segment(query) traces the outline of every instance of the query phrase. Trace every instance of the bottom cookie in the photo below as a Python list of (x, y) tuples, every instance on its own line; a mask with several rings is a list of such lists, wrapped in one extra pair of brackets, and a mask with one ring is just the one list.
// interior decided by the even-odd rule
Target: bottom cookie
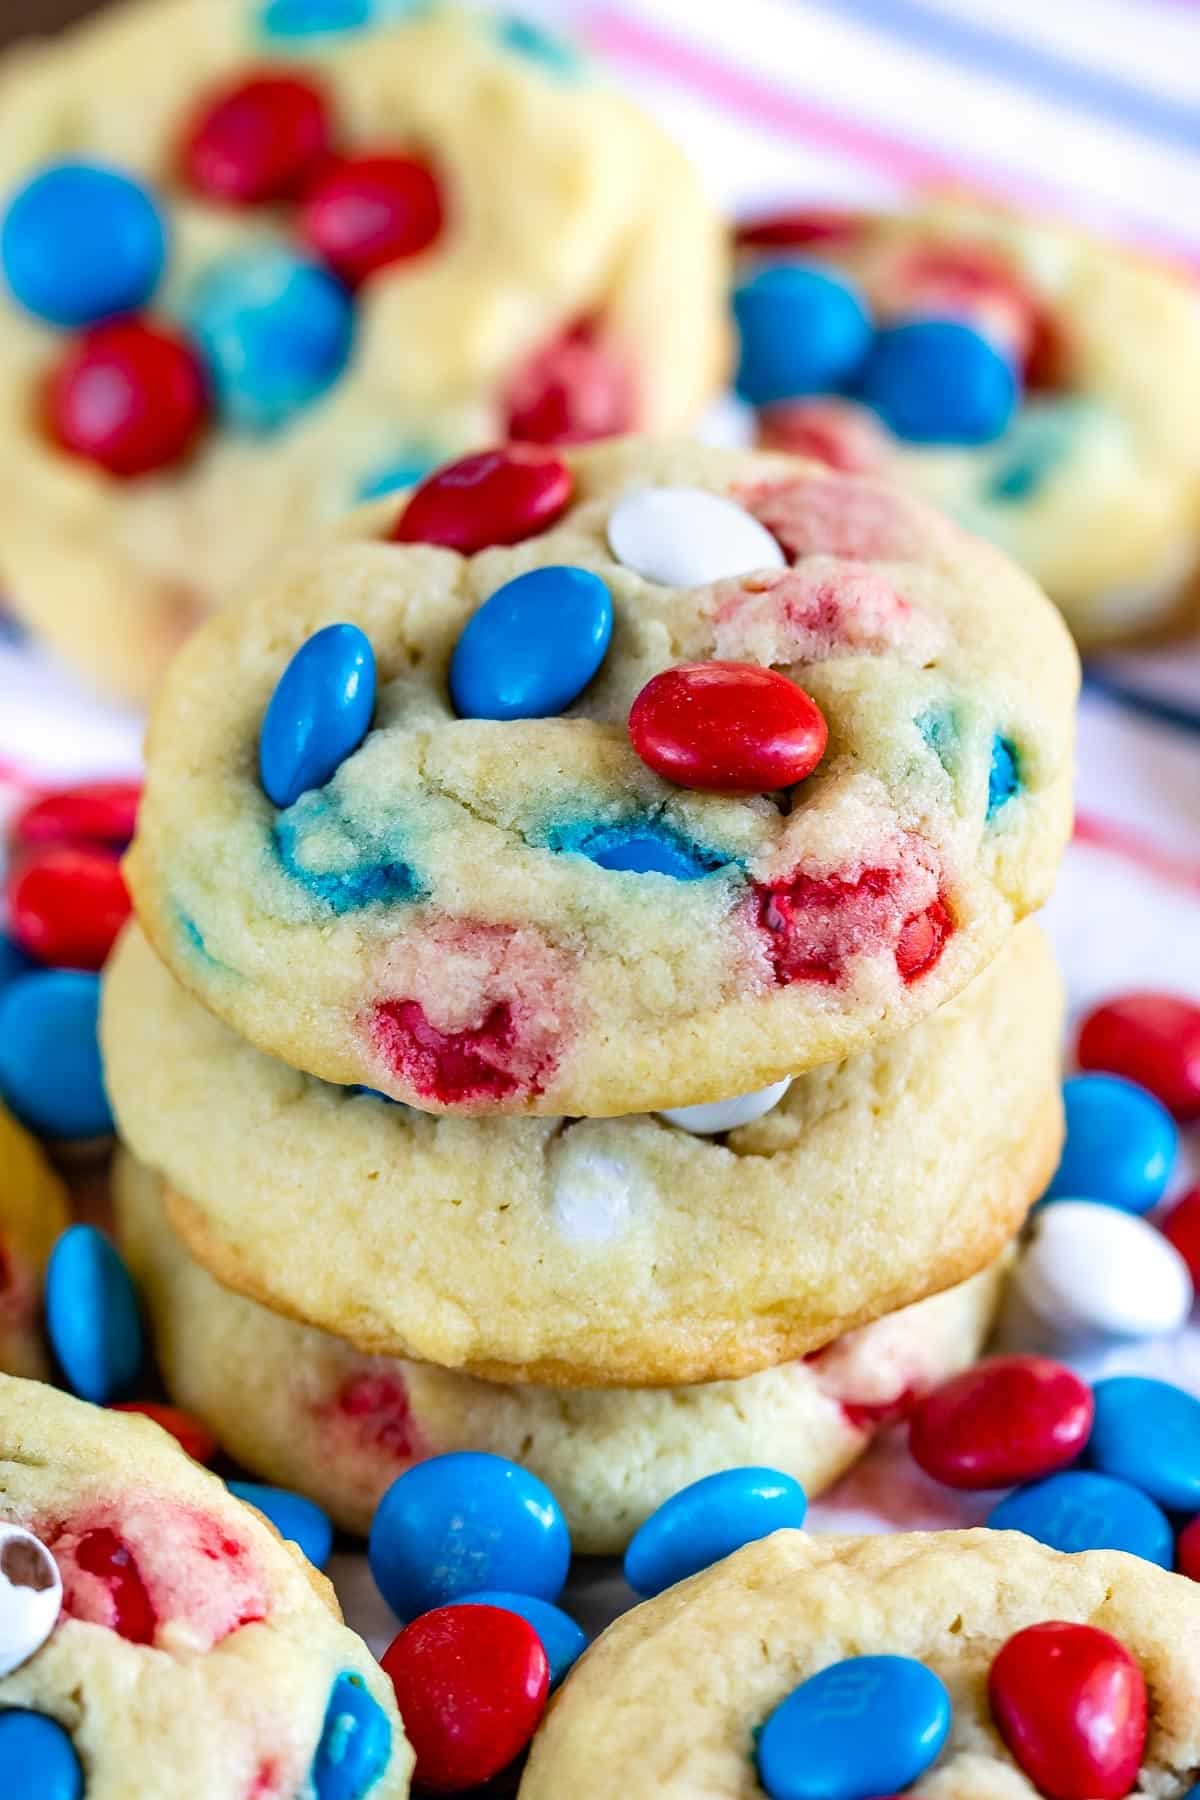
[(44, 1270), (54, 1242), (68, 1222), (66, 1190), (34, 1141), (0, 1105), (0, 1371), (19, 1376), (45, 1379), (49, 1365), (39, 1327)]
[(220, 1286), (189, 1254), (166, 1218), (160, 1178), (123, 1153), (116, 1168), (114, 1191), (123, 1246), (144, 1298), (171, 1398), (204, 1420), (230, 1455), (267, 1479), (311, 1495), (346, 1529), (365, 1534), (383, 1490), (414, 1461), (457, 1449), (487, 1450), (526, 1464), (552, 1488), (564, 1508), (577, 1550), (593, 1555), (620, 1551), (643, 1519), (680, 1487), (725, 1467), (761, 1463), (785, 1469), (811, 1493), (820, 1492), (865, 1451), (880, 1426), (902, 1415), (916, 1396), (975, 1359), (987, 1332), (1003, 1281), (998, 1264), (963, 1284), (853, 1332), (812, 1357), (734, 1381), (666, 1389), (596, 1390), (497, 1385), (427, 1364), (366, 1356), (332, 1335), (294, 1323)]

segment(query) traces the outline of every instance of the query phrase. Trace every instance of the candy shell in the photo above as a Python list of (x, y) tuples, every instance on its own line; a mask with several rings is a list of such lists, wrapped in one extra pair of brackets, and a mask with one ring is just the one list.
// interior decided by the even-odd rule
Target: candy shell
[(740, 249), (799, 250), (814, 245), (849, 245), (860, 239), (866, 224), (865, 215), (850, 210), (827, 207), (793, 209), (744, 221), (736, 227), (735, 240)]
[(0, 1769), (3, 1773), (3, 1800), (81, 1800), (84, 1793), (83, 1770), (69, 1734), (57, 1721), (44, 1714), (23, 1708), (10, 1707), (0, 1711)]
[(147, 1401), (124, 1401), (112, 1403), (111, 1410), (142, 1415), (150, 1419), (175, 1438), (185, 1452), (196, 1461), (206, 1465), (216, 1458), (218, 1441), (201, 1420), (179, 1408), (167, 1404)]
[(1182, 1257), (1188, 1268), (1194, 1286), (1200, 1279), (1200, 1183), (1186, 1191), (1159, 1222), (1159, 1228), (1168, 1241)]
[(8, 825), (8, 841), (14, 847), (37, 847), (65, 844), (94, 844), (122, 851), (133, 838), (142, 785), (135, 781), (103, 781), (77, 784), (45, 793), (19, 811)]
[(79, 1140), (109, 1135), (114, 1125), (104, 1086), (97, 1032), (100, 987), (95, 974), (57, 970), (36, 972), (16, 978), (0, 994), (0, 1097), (23, 1123), (40, 1135), (54, 1139)]
[(728, 1099), (661, 1111), (659, 1116), (674, 1125), (696, 1135), (717, 1135), (750, 1123), (764, 1116), (780, 1103), (791, 1085), (791, 1077), (785, 1077), (780, 1081), (761, 1089)]
[(989, 821), (1020, 790), (1020, 783), (1016, 750), (1011, 741), (996, 733), (993, 738), (989, 768), (988, 794), (986, 816)]
[(189, 123), (179, 155), (183, 176), (192, 189), (210, 201), (233, 206), (255, 206), (294, 197), (315, 174), (332, 150), (332, 122), (324, 92), (311, 78), (291, 73), (263, 71), (239, 78), (206, 99)]
[(1066, 1140), (1059, 1166), (1042, 1199), (1091, 1199), (1133, 1213), (1146, 1212), (1161, 1200), (1178, 1152), (1178, 1131), (1167, 1110), (1147, 1090), (1120, 1077), (1104, 1074), (1082, 1074), (1064, 1082), (1063, 1097), (1066, 1114)]
[(497, 719), (557, 717), (576, 699), (602, 666), (611, 639), (613, 614), (610, 592), (598, 575), (570, 566), (549, 566), (528, 571), (499, 587), (472, 615), (458, 641), (451, 661), (449, 680), (452, 699), (460, 717)]
[(803, 395), (826, 393), (839, 387), (854, 374), (872, 342), (872, 327), (862, 298), (849, 282), (815, 264), (782, 262), (759, 268), (738, 285), (733, 296), (733, 312), (740, 343), (736, 390), (749, 404), (759, 406)]
[(1011, 361), (973, 327), (954, 319), (920, 319), (885, 328), (877, 334), (858, 375), (855, 392), (877, 411), (896, 436), (912, 442), (969, 445), (987, 443), (1003, 435), (1019, 400), (1018, 381)]
[(264, 1484), (231, 1480), (227, 1485), (230, 1492), (265, 1515), (282, 1537), (296, 1544), (314, 1567), (324, 1570), (332, 1550), (333, 1528), (327, 1515), (314, 1502), (295, 1492)]
[(571, 498), (572, 476), (566, 464), (548, 452), (530, 446), (515, 445), (473, 454), (435, 470), (411, 495), (390, 533), (395, 542), (434, 544), (471, 556), (488, 547), (513, 545), (545, 531), (563, 514)]
[(1088, 1460), (1096, 1469), (1134, 1484), (1169, 1510), (1193, 1512), (1200, 1509), (1200, 1400), (1176, 1385), (1153, 1378), (1131, 1375), (1111, 1377), (1095, 1384), (1095, 1420), (1088, 1448)]
[(65, 161), (40, 170), (14, 195), (0, 227), (0, 265), (15, 300), (39, 319), (63, 328), (77, 328), (137, 310), (148, 300), (160, 280), (166, 257), (166, 234), (162, 214), (150, 192), (130, 175), (106, 165)]
[(17, 861), (5, 886), (11, 929), (21, 948), (39, 962), (53, 966), (95, 971), (101, 968), (130, 912), (130, 902), (117, 855), (102, 847), (59, 845), (31, 851)]
[(989, 1703), (996, 1725), (1018, 1764), (1040, 1792), (1054, 1800), (1121, 1800), (1135, 1786), (1146, 1740), (1147, 1702), (1145, 1681), (1138, 1664), (1118, 1640), (1089, 1624), (1047, 1621), (1029, 1627), (1007, 1640), (992, 1662), (988, 1680)]
[(70, 1391), (95, 1404), (106, 1404), (134, 1384), (142, 1365), (144, 1345), (136, 1292), (124, 1261), (112, 1243), (93, 1226), (80, 1224), (70, 1226), (56, 1241), (46, 1270), (45, 1301), (47, 1333), (56, 1359)]
[(943, 1681), (919, 1661), (898, 1655), (865, 1655), (834, 1662), (797, 1686), (770, 1714), (757, 1738), (756, 1758), (759, 1781), (770, 1800), (865, 1800), (907, 1787), (935, 1761), (949, 1733), (952, 1703)]
[(326, 626), (309, 638), (292, 657), (276, 685), (262, 722), (259, 752), (260, 779), (268, 797), (279, 808), (291, 806), (304, 792), (323, 786), (362, 742), (370, 728), (376, 697), (376, 662), (371, 642), (357, 626), (343, 623)]
[(135, 479), (178, 464), (193, 451), (210, 417), (206, 370), (192, 347), (175, 333), (134, 319), (120, 319), (96, 326), (68, 347), (48, 376), (45, 391), (45, 414), (48, 431), (58, 447), (120, 479)]
[(408, 260), (428, 250), (437, 240), (443, 228), (443, 202), (438, 178), (427, 161), (410, 156), (374, 154), (332, 160), (315, 178), (304, 197), (297, 227), (300, 238), (352, 291), (380, 270)]
[(35, 966), (20, 948), (6, 935), (0, 932), (0, 993), (20, 976), (30, 973)]
[(516, 1613), (534, 1628), (547, 1655), (551, 1691), (559, 1684), (588, 1646), (587, 1635), (574, 1619), (557, 1606), (532, 1596), (503, 1590), (490, 1590), (463, 1596), (457, 1604), (490, 1606)]
[(821, 710), (802, 689), (774, 670), (751, 664), (716, 661), (677, 665), (653, 677), (635, 698), (629, 717), (629, 738), (638, 756), (661, 777), (678, 785), (706, 791), (766, 792), (796, 784), (810, 775), (824, 755), (828, 731)]
[(1139, 992), (1117, 997), (1094, 1009), (1084, 1020), (1078, 1037), (1077, 1058), (1082, 1069), (1106, 1071), (1137, 1083), (1154, 1095), (1175, 1117), (1186, 1122), (1200, 1118), (1200, 1003), (1182, 996), (1156, 992)]
[(1012, 1279), (1013, 1293), (1041, 1322), (1063, 1338), (1092, 1334), (1134, 1338), (1161, 1336), (1177, 1329), (1190, 1315), (1193, 1286), (1184, 1260), (1162, 1234), (1137, 1216), (1093, 1201), (1061, 1200), (1035, 1214), (1031, 1236)]
[(1200, 1580), (1200, 1515), (1192, 1519), (1178, 1534), (1176, 1545), (1175, 1568), (1192, 1580)]
[(701, 1479), (680, 1490), (658, 1508), (636, 1531), (625, 1553), (624, 1572), (629, 1585), (644, 1598), (652, 1596), (732, 1554), (736, 1549), (782, 1528), (800, 1528), (808, 1508), (804, 1491), (793, 1478), (774, 1469), (750, 1466), (727, 1470)]
[(373, 1520), (369, 1542), (369, 1565), (381, 1593), (399, 1616), (407, 1619), (485, 1589), (511, 1590), (554, 1601), (563, 1589), (570, 1560), (570, 1536), (560, 1508), (551, 1491), (531, 1473), (504, 1458), (486, 1453), (458, 1452), (431, 1458), (404, 1472), (384, 1494)]
[(647, 580), (674, 587), (691, 587), (757, 571), (785, 567), (786, 560), (779, 544), (760, 522), (729, 498), (700, 489), (681, 487), (656, 487), (636, 490), (619, 500), (609, 516), (607, 535), (609, 548), (619, 562)]
[(20, 1526), (0, 1523), (0, 1679), (25, 1663), (48, 1639), (59, 1616), (62, 1600), (62, 1581), (55, 1559), (40, 1539)]
[(1018, 1355), (988, 1359), (944, 1382), (920, 1400), (910, 1416), (909, 1447), (915, 1461), (931, 1477), (957, 1489), (979, 1489), (1006, 1486), (1044, 1476), (1075, 1460), (1088, 1441), (1094, 1410), (1091, 1390), (1071, 1369), (1042, 1356)]
[(384, 1711), (368, 1691), (358, 1673), (342, 1672), (336, 1677), (331, 1690), (318, 1747), (309, 1776), (314, 1800), (364, 1800), (389, 1764), (392, 1747), (392, 1727)]
[(1054, 1549), (1069, 1553), (1096, 1549), (1121, 1550), (1168, 1569), (1173, 1560), (1173, 1536), (1170, 1523), (1158, 1505), (1130, 1483), (1089, 1470), (1069, 1470), (1016, 1490), (993, 1509), (986, 1522), (992, 1529), (1020, 1531)]

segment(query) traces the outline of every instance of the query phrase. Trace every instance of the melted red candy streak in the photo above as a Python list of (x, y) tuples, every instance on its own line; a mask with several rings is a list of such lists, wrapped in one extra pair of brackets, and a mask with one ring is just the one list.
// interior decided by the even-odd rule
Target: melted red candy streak
[(122, 851), (133, 837), (141, 794), (141, 784), (130, 781), (84, 783), (46, 793), (19, 811), (8, 827), (9, 844), (18, 847), (37, 847), (54, 844), (96, 844)]
[(1200, 1117), (1200, 1004), (1182, 996), (1153, 992), (1140, 992), (1120, 996), (1094, 1009), (1083, 1021), (1078, 1040), (1077, 1056), (1081, 1068), (1116, 1074), (1145, 1087), (1177, 1117), (1186, 1122)]
[[(429, 1021), (421, 1004), (412, 999), (382, 1002), (374, 1009), (374, 1042), (391, 1066), (416, 1093), (447, 1106), (462, 1105), (478, 1099), (504, 1100), (519, 1091), (523, 1083), (505, 1065), (516, 1042), (511, 1005), (498, 1001), (489, 1010), (480, 1025), (451, 1032), (441, 1031)], [(538, 1092), (537, 1084), (531, 1084), (529, 1092)]]
[(11, 935), (27, 954), (46, 965), (87, 970), (100, 969), (131, 909), (117, 854), (103, 848), (51, 845), (32, 850), (16, 860), (5, 887)]
[(812, 555), (825, 554), (853, 561), (923, 560), (955, 533), (952, 525), (914, 498), (869, 479), (817, 474), (743, 487), (733, 496), (776, 538), (791, 563)]
[(567, 465), (551, 453), (528, 446), (514, 445), (473, 454), (434, 471), (411, 495), (390, 533), (393, 542), (436, 544), (469, 556), (489, 547), (514, 545), (549, 529), (564, 512), (572, 495), (572, 477)]
[(763, 409), (759, 418), (758, 443), (763, 447), (812, 458), (839, 472), (851, 474), (872, 474), (884, 469), (891, 449), (888, 434), (871, 411), (852, 402), (829, 398), (783, 402)]
[(326, 97), (316, 82), (289, 71), (262, 70), (234, 82), (209, 99), (194, 117), (184, 137), (179, 158), (183, 175), (193, 190), (211, 200), (233, 206), (249, 207), (296, 197), (332, 151), (332, 124)]
[(436, 242), (445, 223), (441, 187), (431, 166), (421, 158), (392, 154), (368, 154), (336, 160), (320, 173), (306, 193), (298, 221), (299, 237), (353, 290), (381, 270), (422, 254)]
[(128, 1642), (150, 1645), (154, 1639), (157, 1617), (138, 1567), (129, 1548), (111, 1528), (100, 1527), (85, 1533), (76, 1543), (74, 1553), (76, 1565), (87, 1574), (98, 1577), (108, 1591), (112, 1607), (111, 1629)]
[(339, 1418), (348, 1422), (356, 1439), (381, 1449), (403, 1462), (415, 1461), (428, 1453), (413, 1420), (407, 1388), (399, 1374), (393, 1371), (365, 1371), (350, 1377), (344, 1382), (333, 1403), (333, 1410)]
[(637, 421), (632, 370), (613, 344), (602, 339), (595, 325), (585, 320), (538, 348), (511, 380), (505, 399), (507, 437), (540, 444), (576, 444), (632, 431)]
[(629, 738), (639, 758), (667, 781), (703, 791), (767, 792), (800, 783), (814, 771), (827, 746), (827, 727), (819, 708), (804, 691), (777, 671), (748, 663), (717, 661), (674, 666), (653, 677), (636, 697), (629, 715)]
[(1137, 1779), (1147, 1733), (1147, 1695), (1142, 1670), (1122, 1644), (1107, 1633), (1086, 1624), (1046, 1622), (1022, 1630), (1009, 1639), (994, 1658), (989, 1676), (989, 1699), (995, 1723), (1019, 1766), (1048, 1800), (1124, 1800)]
[(916, 1409), (910, 1428), (910, 1451), (923, 1472), (956, 1489), (982, 1489), (1013, 1485), (1047, 1475), (1073, 1461), (1083, 1451), (1091, 1432), (1095, 1406), (1091, 1390), (1069, 1367), (1037, 1355), (1016, 1355), (987, 1359), (935, 1388)]
[(855, 1429), (864, 1433), (872, 1432), (901, 1421), (908, 1416), (917, 1397), (914, 1389), (907, 1387), (899, 1394), (888, 1400), (873, 1402), (840, 1401), (841, 1409), (848, 1423)]
[(896, 890), (904, 878), (900, 868), (869, 867), (853, 882), (837, 876), (819, 877), (798, 874), (782, 885), (755, 887), (758, 923), (778, 985), (804, 980), (833, 986), (842, 979), (849, 957), (890, 946), (900, 977), (907, 985), (934, 968), (954, 930), (954, 919), (940, 893), (922, 908), (902, 917), (897, 910)]
[(210, 407), (205, 374), (197, 355), (183, 339), (162, 328), (133, 319), (120, 319), (96, 326), (71, 342), (48, 376), (43, 397), (48, 435), (63, 449), (102, 468), (115, 478), (134, 479), (180, 463), (192, 451), (208, 420)]

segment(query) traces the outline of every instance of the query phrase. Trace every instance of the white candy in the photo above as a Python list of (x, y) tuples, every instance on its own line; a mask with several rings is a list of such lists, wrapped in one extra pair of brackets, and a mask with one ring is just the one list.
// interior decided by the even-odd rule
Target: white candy
[(1050, 1203), (1035, 1216), (1032, 1241), (1022, 1255), (1013, 1280), (1018, 1300), (1038, 1319), (1063, 1337), (1088, 1332), (1127, 1338), (1155, 1337), (1175, 1331), (1187, 1320), (1193, 1301), (1193, 1285), (1184, 1259), (1161, 1233), (1136, 1215), (1093, 1202), (1068, 1200)]
[(62, 1583), (58, 1567), (51, 1553), (34, 1534), (12, 1525), (0, 1525), (0, 1679), (27, 1662), (49, 1637), (58, 1618), (62, 1601)]
[(661, 1111), (659, 1116), (671, 1124), (697, 1135), (717, 1135), (750, 1123), (762, 1117), (780, 1103), (790, 1087), (790, 1076), (765, 1088), (723, 1100)]
[(649, 580), (676, 587), (692, 587), (758, 570), (784, 568), (786, 560), (777, 541), (758, 521), (731, 500), (702, 490), (682, 487), (663, 487), (638, 490), (621, 500), (610, 515), (607, 536), (612, 554), (625, 566)]
[(644, 1209), (651, 1195), (643, 1176), (620, 1157), (594, 1147), (584, 1137), (568, 1131), (553, 1176), (553, 1218), (560, 1232), (570, 1243), (595, 1245), (610, 1242)]

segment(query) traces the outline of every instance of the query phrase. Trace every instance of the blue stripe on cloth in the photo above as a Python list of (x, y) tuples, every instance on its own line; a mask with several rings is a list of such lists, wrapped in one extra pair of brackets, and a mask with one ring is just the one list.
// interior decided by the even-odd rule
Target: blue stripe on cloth
[(1085, 673), (1084, 689), (1111, 701), (1126, 710), (1188, 733), (1200, 735), (1200, 706), (1194, 707), (1157, 695), (1101, 670), (1090, 668)]
[(810, 0), (827, 11), (842, 14), (959, 64), (1117, 123), (1143, 135), (1200, 156), (1200, 108), (1162, 93), (1149, 91), (1108, 72), (1076, 64), (1050, 50), (1010, 36), (987, 25), (955, 17), (922, 0)]

